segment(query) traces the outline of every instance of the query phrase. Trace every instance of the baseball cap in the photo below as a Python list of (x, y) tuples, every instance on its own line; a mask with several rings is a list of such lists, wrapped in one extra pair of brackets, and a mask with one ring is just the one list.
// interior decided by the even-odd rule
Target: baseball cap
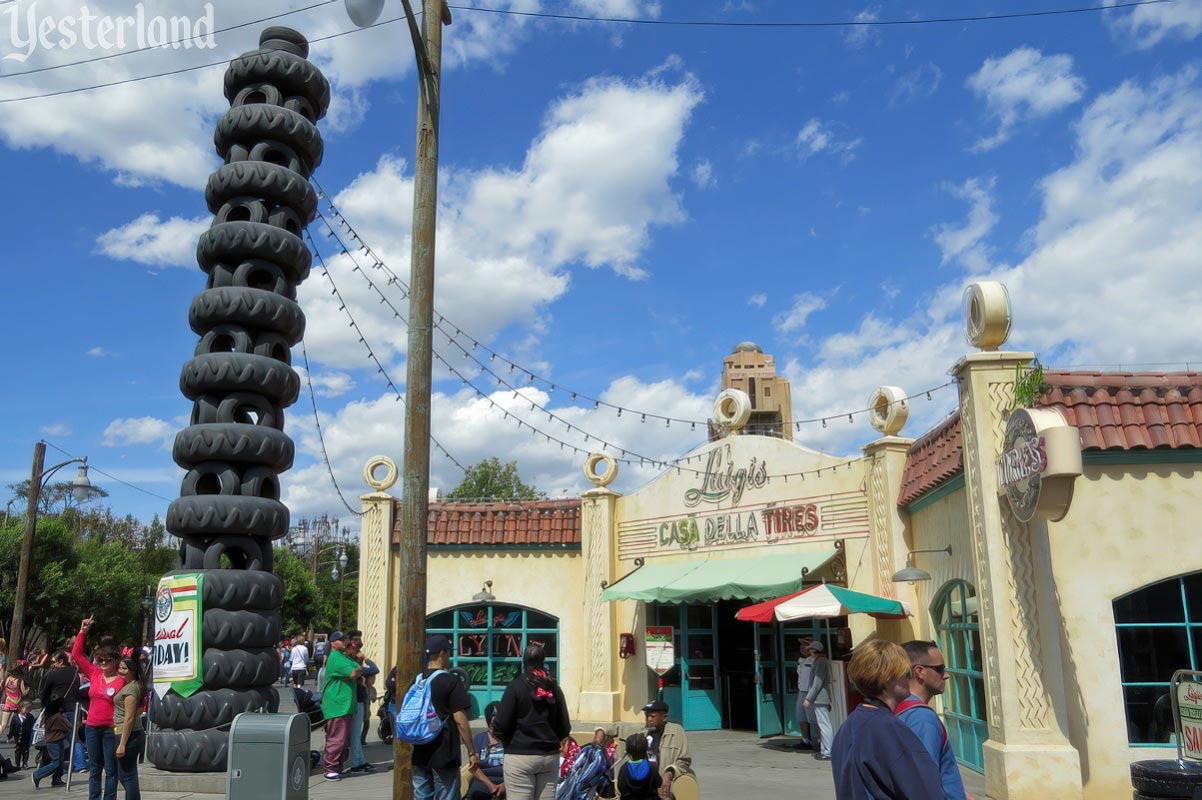
[(427, 637), (425, 651), (426, 655), (435, 655), (439, 653), (453, 650), (450, 638), (444, 635), (438, 634)]
[(345, 634), (339, 631), (337, 631), (330, 634), (326, 640), (330, 643), (346, 639)]
[(825, 652), (825, 647), (823, 643), (819, 641), (812, 641), (809, 646), (808, 649), (812, 650), (816, 652)]
[(662, 712), (667, 713), (669, 710), (669, 706), (665, 701), (657, 699), (644, 706), (642, 710), (644, 714), (649, 713)]

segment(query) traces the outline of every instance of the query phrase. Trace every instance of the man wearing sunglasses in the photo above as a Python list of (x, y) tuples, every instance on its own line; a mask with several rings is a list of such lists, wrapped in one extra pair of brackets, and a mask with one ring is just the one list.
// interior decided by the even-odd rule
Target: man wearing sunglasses
[(911, 696), (897, 705), (894, 712), (918, 737), (939, 768), (945, 797), (949, 800), (973, 800), (966, 792), (955, 755), (951, 748), (945, 726), (939, 716), (929, 704), (932, 698), (943, 693), (947, 683), (946, 667), (942, 655), (935, 642), (916, 640), (903, 645), (911, 663), (910, 686)]

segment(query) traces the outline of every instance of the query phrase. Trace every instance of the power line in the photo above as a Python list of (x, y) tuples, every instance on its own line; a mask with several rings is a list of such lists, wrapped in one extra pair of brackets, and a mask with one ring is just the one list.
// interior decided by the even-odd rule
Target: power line
[(574, 21), (663, 26), (735, 28), (823, 28), (891, 26), (937, 24), (990, 21), (1087, 13), (1174, 2), (1174, 0), (1137, 0), (1133, 2), (1108, 5), (997, 14), (950, 17), (910, 19), (876, 20), (804, 21), (734, 21), (712, 20), (676, 20), (641, 18), (607, 17), (595, 17), (580, 15), (523, 11), (475, 6), (447, 4), (451, 9), (514, 16)]
[[(89, 461), (87, 465), (89, 470), (93, 470), (102, 475), (127, 487), (164, 501), (170, 503), (171, 499), (145, 489), (134, 484), (116, 477), (109, 473), (97, 467)], [(72, 459), (80, 458), (47, 440), (41, 440), (47, 445)]]
[(181, 44), (244, 28), (332, 4), (339, 0), (323, 0), (311, 5), (227, 27), (176, 40), (172, 40), (161, 45), (149, 45), (131, 50), (125, 50), (98, 57), (48, 66), (24, 71), (0, 75), (0, 80), (31, 75), (98, 62)]
[(302, 338), (301, 345), (303, 358), (305, 366), (305, 376), (312, 405), (316, 429), (318, 436), (323, 457), (330, 479), (342, 503), (351, 514), (361, 517), (364, 513), (353, 508), (344, 496), (335, 476), (328, 454), (325, 442), (311, 378), (311, 371), (307, 355), (307, 349)]
[[(221, 60), (152, 74), (103, 83), (39, 94), (10, 98), (0, 99), (0, 104), (4, 104), (32, 100), (43, 99), (129, 84), (157, 78), (171, 76), (214, 67), (228, 65), (232, 59), (227, 57)], [(311, 45), (372, 29), (406, 19), (402, 16), (384, 20), (362, 28), (357, 28), (309, 40)]]

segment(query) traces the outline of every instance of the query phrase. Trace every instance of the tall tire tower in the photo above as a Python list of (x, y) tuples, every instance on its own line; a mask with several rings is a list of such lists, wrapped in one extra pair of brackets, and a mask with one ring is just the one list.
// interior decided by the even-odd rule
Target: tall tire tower
[(308, 41), (296, 30), (272, 26), (261, 33), (260, 48), (232, 60), (224, 76), (224, 92), (232, 107), (217, 123), (213, 142), (225, 164), (209, 177), (205, 197), (214, 222), (198, 241), (197, 260), (208, 281), (189, 309), (189, 324), (200, 338), (193, 357), (182, 369), (179, 388), (193, 404), (190, 425), (176, 436), (172, 457), (186, 471), (179, 497), (168, 507), (166, 528), (179, 539), (179, 571), (203, 573), (202, 689), (186, 698), (168, 691), (154, 706), (155, 733), (148, 738), (147, 756), (158, 769), (179, 772), (217, 772), (226, 770), (228, 730), (235, 715), (248, 711), (277, 711), (279, 700), (273, 685), (280, 672), (275, 647), (281, 637), (278, 610), (283, 599), (283, 582), (273, 574), (273, 542), (288, 535), (289, 511), (280, 501), (280, 474), (293, 466), (294, 444), (284, 429), (284, 409), (297, 400), (300, 382), (291, 365), (291, 347), (302, 340), (306, 318), (296, 301), (296, 288), (310, 273), (310, 253), (300, 236), (317, 212), (317, 197), (308, 179), (323, 157), (323, 141), (315, 123), (327, 113), (331, 88), (322, 73), (308, 59)]

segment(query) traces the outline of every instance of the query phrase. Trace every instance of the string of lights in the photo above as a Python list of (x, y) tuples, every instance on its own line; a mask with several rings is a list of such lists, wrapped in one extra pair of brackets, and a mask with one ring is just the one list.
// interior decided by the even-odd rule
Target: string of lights
[(476, 6), (448, 4), (450, 9), (503, 15), (573, 21), (625, 24), (630, 25), (732, 28), (832, 28), (898, 26), (977, 22), (1101, 12), (1117, 9), (1166, 3), (1174, 0), (1137, 0), (1132, 2), (1107, 5), (966, 16), (931, 18), (876, 20), (792, 21), (691, 20), (586, 16), (560, 13), (536, 12)]
[[(87, 466), (89, 470), (93, 471), (129, 488), (164, 501), (170, 503), (171, 499), (121, 479), (95, 466), (89, 458)], [(70, 458), (77, 458), (79, 457), (69, 452), (47, 440), (42, 439), (45, 444)]]
[[(529, 428), (533, 437), (542, 436), (547, 443), (559, 444), (561, 450), (567, 450), (576, 455), (589, 455), (591, 451), (546, 432), (507, 409), (478, 387), (466, 376), (447, 361), (436, 349), (432, 348), (434, 357), (479, 397), (501, 412), (504, 420), (515, 422), (519, 429)], [(700, 476), (707, 475), (706, 470), (686, 466), (695, 460), (702, 462), (709, 458), (709, 453), (688, 455), (673, 459), (659, 459), (640, 454), (611, 443), (604, 437), (588, 434), (606, 449), (613, 448), (622, 454), (613, 458), (618, 462), (643, 467), (648, 466), (663, 470), (675, 469), (679, 475), (685, 472)], [(407, 320), (370, 277), (326, 217), (319, 212), (318, 216), (326, 226), (330, 235), (341, 247), (340, 254), (346, 256), (353, 263), (352, 272), (358, 272), (381, 299), (381, 304), (387, 305), (394, 318), (407, 326)], [(864, 460), (862, 456), (841, 462), (809, 470), (765, 475), (765, 480), (770, 483), (774, 479), (788, 481), (790, 477), (804, 481), (807, 475), (821, 476), (824, 471), (833, 472)], [(533, 401), (530, 410), (548, 414), (549, 419), (556, 419), (566, 425), (572, 424)], [(528, 400), (520, 390), (487, 370), (518, 397)], [(338, 297), (349, 317), (354, 320), (340, 293)], [(328, 269), (319, 254), (319, 261), (328, 278)], [(574, 431), (585, 433), (579, 426), (571, 425)], [(353, 327), (359, 332), (357, 322)], [(456, 341), (448, 336), (448, 341)], [(688, 453), (696, 448), (690, 447)], [(464, 351), (470, 358), (470, 352)]]
[[(345, 312), (350, 320), (350, 327), (355, 331), (361, 344), (365, 347), (369, 358), (376, 366), (378, 371), (383, 377), (396, 398), (397, 402), (404, 403), (405, 399), (403, 394), (391, 379), (383, 365), (366, 339), (364, 335), (337, 286), (330, 272), (322, 255), (310, 233), (306, 230), (306, 236), (325, 278), (329, 281), (332, 288), (331, 294), (338, 300), (341, 310)], [(431, 434), (431, 442), (440, 453), (449, 460), (462, 472), (466, 474), (467, 469)]]
[[(710, 421), (676, 417), (622, 406), (562, 385), (512, 360), (486, 345), (435, 310), (435, 328), (441, 332), (466, 354), (469, 349), (458, 342), (462, 338), (471, 343), (470, 351), (480, 350), (488, 355), (490, 363), (501, 362), (509, 374), (521, 373), (531, 385), (540, 384), (552, 395), (558, 390), (562, 396), (570, 397), (571, 401), (592, 404), (595, 409), (605, 408), (613, 410), (618, 418), (624, 413), (637, 416), (642, 421), (663, 422), (668, 428), (674, 423), (695, 429), (697, 425), (708, 425)], [(321, 199), (325, 200), (331, 212), (365, 256), (371, 259), (373, 267), (383, 271), (389, 276), (388, 284), (395, 285), (404, 297), (408, 297), (408, 285), (387, 264), (361, 236), (320, 184), (314, 178), (313, 182)], [(871, 413), (874, 409), (867, 407), (828, 415), (794, 420), (790, 423), (796, 431), (800, 431), (803, 425), (820, 425), (826, 429), (830, 423), (846, 419), (854, 425), (855, 417)], [(902, 402), (925, 397), (929, 401), (933, 400), (933, 393), (955, 385), (953, 380), (919, 391), (894, 402)], [(327, 227), (338, 240), (344, 251), (350, 254), (351, 249), (334, 230), (330, 222), (323, 217)], [(757, 429), (779, 430), (785, 423), (757, 423)], [(491, 374), (497, 375), (479, 359), (470, 356)], [(449, 333), (453, 328), (454, 336)]]
[(339, 485), (329, 458), (316, 401), (315, 393), (311, 378), (311, 370), (307, 354), (307, 349), (303, 340), (300, 342), (305, 369), (305, 377), (311, 401), (316, 429), (323, 457), (330, 480), (343, 505), (355, 516), (362, 516), (363, 512), (353, 508), (344, 495)]

